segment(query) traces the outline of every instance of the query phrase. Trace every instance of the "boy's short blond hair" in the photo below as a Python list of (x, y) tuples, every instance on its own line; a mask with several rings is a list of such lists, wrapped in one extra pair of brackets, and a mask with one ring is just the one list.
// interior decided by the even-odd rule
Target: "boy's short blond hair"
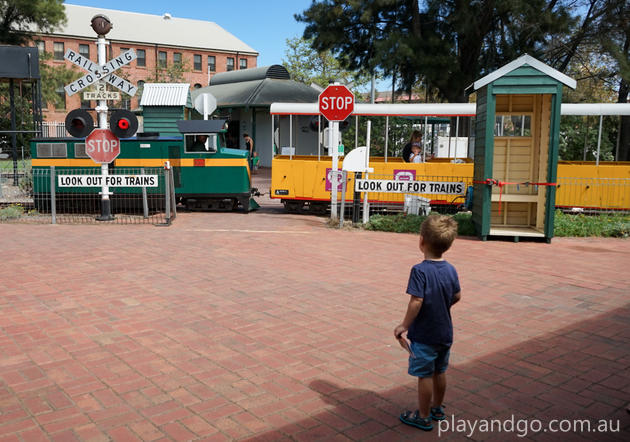
[(458, 224), (452, 217), (441, 215), (431, 215), (421, 224), (420, 233), (423, 238), (425, 246), (428, 247), (433, 254), (440, 256), (450, 248), (457, 235)]

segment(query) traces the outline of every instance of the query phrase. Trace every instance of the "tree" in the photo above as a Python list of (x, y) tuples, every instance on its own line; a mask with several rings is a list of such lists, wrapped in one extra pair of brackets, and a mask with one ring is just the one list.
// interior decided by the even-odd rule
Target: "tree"
[(368, 0), (348, 2), (344, 0), (322, 0), (313, 3), (308, 9), (295, 16), (297, 20), (306, 23), (304, 37), (313, 41), (313, 48), (318, 51), (330, 50), (339, 57), (343, 53), (342, 63), (347, 69), (377, 68), (397, 77), (403, 90), (408, 90), (420, 80), (428, 87), (436, 89), (441, 97), (451, 102), (466, 101), (465, 88), (477, 79), (525, 53), (544, 60), (550, 42), (556, 43), (554, 55), (559, 58), (557, 47), (562, 47), (562, 37), (571, 34), (577, 23), (570, 13), (568, 6), (576, 2), (569, 0), (506, 0), (499, 2), (488, 0), (473, 1), (455, 0)]
[(282, 59), (282, 63), (290, 74), (292, 79), (307, 84), (315, 83), (324, 89), (331, 80), (347, 84), (351, 82), (356, 86), (361, 86), (366, 84), (370, 80), (368, 75), (364, 72), (350, 71), (344, 68), (341, 62), (337, 60), (329, 50), (321, 51), (317, 51), (312, 48), (313, 42), (304, 38), (297, 37), (286, 40), (287, 48), (285, 52), (286, 59)]
[(0, 42), (5, 44), (20, 45), (24, 44), (32, 38), (30, 32), (34, 27), (43, 32), (47, 32), (52, 30), (57, 27), (66, 23), (66, 18), (63, 4), (63, 0), (0, 0)]

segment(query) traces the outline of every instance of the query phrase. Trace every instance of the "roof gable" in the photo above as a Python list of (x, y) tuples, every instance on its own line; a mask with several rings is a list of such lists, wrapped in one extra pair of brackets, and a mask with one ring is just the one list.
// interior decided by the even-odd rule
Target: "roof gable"
[(576, 89), (576, 81), (573, 79), (532, 57), (526, 54), (507, 64), (488, 75), (474, 82), (473, 86), (473, 90), (478, 90), (515, 70), (520, 67), (527, 65), (543, 73), (561, 83), (573, 89)]

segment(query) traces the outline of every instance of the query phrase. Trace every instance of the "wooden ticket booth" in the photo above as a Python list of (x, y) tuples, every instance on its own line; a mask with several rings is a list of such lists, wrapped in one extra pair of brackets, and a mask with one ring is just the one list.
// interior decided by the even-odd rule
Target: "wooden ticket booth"
[(477, 92), (475, 133), (473, 219), (478, 236), (484, 241), (490, 236), (508, 236), (518, 241), (520, 237), (539, 237), (550, 241), (553, 236), (560, 115), (563, 85), (576, 89), (576, 81), (528, 55), (524, 55), (474, 83), (473, 88)]

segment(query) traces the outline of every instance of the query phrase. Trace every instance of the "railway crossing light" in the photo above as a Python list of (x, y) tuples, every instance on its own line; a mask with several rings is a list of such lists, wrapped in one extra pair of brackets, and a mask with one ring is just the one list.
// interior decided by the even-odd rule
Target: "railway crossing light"
[(65, 120), (65, 124), (67, 132), (74, 137), (79, 138), (85, 138), (91, 133), (94, 128), (94, 121), (91, 115), (84, 109), (75, 109), (68, 113)]
[(120, 109), (113, 112), (110, 118), (110, 130), (119, 138), (128, 138), (133, 136), (136, 132), (138, 128), (138, 123), (137, 118), (131, 111)]

